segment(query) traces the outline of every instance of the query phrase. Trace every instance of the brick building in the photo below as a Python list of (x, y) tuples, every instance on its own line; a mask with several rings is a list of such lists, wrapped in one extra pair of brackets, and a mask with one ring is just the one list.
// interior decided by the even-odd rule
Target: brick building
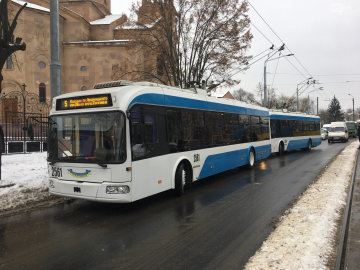
[[(149, 63), (156, 63), (156, 56), (147, 53), (133, 41), (132, 34), (136, 31), (144, 31), (139, 27), (134, 27), (130, 30), (123, 27), (128, 18), (124, 15), (111, 15), (111, 0), (59, 0), (60, 46), (60, 56), (62, 68), (62, 93), (91, 89), (95, 83), (120, 79), (134, 80), (136, 76), (132, 71), (139, 69), (145, 69)], [(38, 98), (41, 104), (50, 100), (50, 17), (49, 0), (34, 0), (28, 1), (8, 0), (9, 17), (13, 18), (20, 7), (27, 2), (27, 7), (21, 12), (15, 32), (15, 36), (22, 37), (27, 46), (25, 51), (18, 51), (9, 58), (3, 70), (3, 94), (8, 95), (0, 102), (2, 119), (6, 111), (22, 111), (21, 98), (7, 94), (22, 91), (26, 84), (26, 91)], [(143, 0), (141, 8), (153, 12), (153, 0)], [(27, 111), (38, 110), (38, 106), (30, 106)], [(144, 18), (139, 16), (138, 20), (147, 23)], [(152, 22), (151, 27), (155, 26), (156, 22)]]

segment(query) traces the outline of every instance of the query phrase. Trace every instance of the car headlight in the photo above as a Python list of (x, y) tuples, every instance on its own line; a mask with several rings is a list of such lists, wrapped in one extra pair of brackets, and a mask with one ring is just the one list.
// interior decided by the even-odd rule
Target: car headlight
[(107, 186), (106, 189), (106, 193), (109, 194), (125, 194), (130, 192), (130, 187), (126, 185), (121, 185), (123, 186)]

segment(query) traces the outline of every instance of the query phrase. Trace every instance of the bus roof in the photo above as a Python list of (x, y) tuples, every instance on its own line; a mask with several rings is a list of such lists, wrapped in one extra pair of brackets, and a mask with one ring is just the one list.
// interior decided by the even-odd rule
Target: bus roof
[(270, 119), (277, 119), (282, 120), (280, 119), (289, 120), (305, 120), (320, 121), (320, 117), (319, 116), (307, 114), (299, 112), (286, 112), (275, 110), (271, 110), (269, 111), (270, 117)]
[(134, 104), (145, 104), (194, 109), (249, 114), (264, 116), (268, 116), (269, 112), (267, 108), (248, 104), (236, 100), (219, 98), (207, 96), (206, 90), (198, 89), (199, 93), (195, 93), (195, 90), (183, 89), (146, 82), (129, 83), (119, 86), (113, 86), (109, 84), (104, 88), (70, 93), (61, 95), (54, 98), (51, 113), (52, 115), (56, 114), (71, 113), (89, 112), (89, 107), (83, 108), (69, 109), (65, 110), (57, 108), (57, 103), (66, 99), (70, 100), (78, 98), (78, 99), (87, 97), (111, 95), (112, 101), (112, 106), (91, 108), (90, 110), (99, 111), (119, 109), (125, 111), (129, 110)]

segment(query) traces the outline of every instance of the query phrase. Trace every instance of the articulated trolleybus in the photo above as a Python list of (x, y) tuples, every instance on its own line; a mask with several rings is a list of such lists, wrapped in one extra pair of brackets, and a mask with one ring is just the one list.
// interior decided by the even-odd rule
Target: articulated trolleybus
[(150, 83), (120, 81), (95, 85), (94, 90), (65, 94), (54, 98), (49, 123), (48, 155), (49, 167), (49, 188), (51, 193), (62, 196), (108, 202), (132, 202), (151, 195), (172, 189), (180, 195), (194, 181), (244, 165), (253, 166), (255, 162), (267, 158), (271, 153), (269, 114), (268, 109), (243, 103), (238, 101), (209, 97), (205, 90), (200, 89), (196, 92)]

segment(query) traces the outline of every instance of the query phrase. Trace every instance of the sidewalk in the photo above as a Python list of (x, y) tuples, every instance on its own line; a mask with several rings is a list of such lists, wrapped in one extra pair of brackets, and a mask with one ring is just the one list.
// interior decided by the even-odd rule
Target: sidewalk
[(350, 222), (347, 243), (345, 269), (351, 270), (355, 270), (360, 269), (360, 210), (360, 157), (357, 162), (357, 169), (354, 181), (355, 181), (354, 185), (352, 205), (351, 207)]

